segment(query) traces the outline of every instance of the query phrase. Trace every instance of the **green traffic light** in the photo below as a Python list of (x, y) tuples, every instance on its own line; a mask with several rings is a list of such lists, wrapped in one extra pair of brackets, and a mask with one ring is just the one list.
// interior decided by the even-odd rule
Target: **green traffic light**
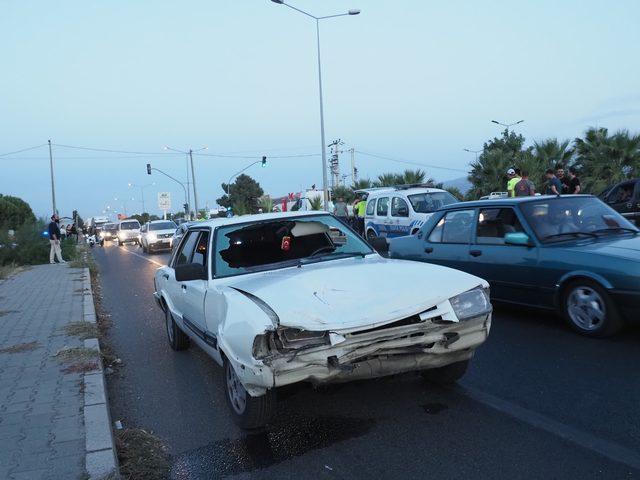
[(267, 159), (265, 155), (264, 157), (263, 155), (261, 165), (262, 167), (266, 167), (267, 163)]

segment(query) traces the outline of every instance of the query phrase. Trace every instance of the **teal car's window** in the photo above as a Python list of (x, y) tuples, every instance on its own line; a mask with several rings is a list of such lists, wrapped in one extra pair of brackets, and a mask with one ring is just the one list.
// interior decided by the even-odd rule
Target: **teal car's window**
[(415, 212), (420, 213), (430, 213), (444, 206), (458, 202), (458, 201), (453, 195), (448, 192), (435, 192), (431, 193), (422, 193), (407, 196)]
[(224, 277), (297, 266), (349, 257), (358, 257), (373, 253), (371, 247), (358, 235), (345, 227), (341, 221), (329, 215), (316, 215), (304, 217), (280, 219), (246, 224), (224, 226), (217, 229), (215, 246), (215, 277)]
[(366, 215), (369, 216), (373, 216), (375, 211), (376, 200), (374, 199), (372, 200), (370, 200), (367, 204), (366, 211)]
[(391, 215), (394, 217), (409, 217), (409, 211), (407, 202), (403, 199), (399, 197), (393, 197), (391, 207)]
[(481, 244), (504, 244), (504, 238), (505, 234), (510, 233), (522, 232), (524, 231), (513, 208), (494, 208), (492, 209), (481, 209), (479, 213), (476, 232), (476, 243)]
[(473, 224), (474, 210), (459, 210), (448, 212), (444, 215), (433, 229), (429, 237), (429, 241), (433, 243), (469, 243), (471, 235), (471, 228)]
[(376, 214), (378, 216), (387, 216), (388, 210), (389, 198), (387, 197), (382, 197), (384, 198), (379, 198), (377, 203)]
[(543, 242), (549, 242), (558, 241), (585, 236), (590, 237), (604, 235), (620, 235), (639, 230), (617, 212), (595, 197), (581, 196), (572, 196), (547, 199), (523, 204), (521, 209), (526, 219), (538, 238)]

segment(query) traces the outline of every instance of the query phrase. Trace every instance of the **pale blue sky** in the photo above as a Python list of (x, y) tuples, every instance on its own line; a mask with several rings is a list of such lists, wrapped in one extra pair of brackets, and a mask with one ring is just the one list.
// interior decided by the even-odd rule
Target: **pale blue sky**
[[(159, 152), (165, 143), (178, 148), (209, 146), (209, 152), (279, 155), (320, 152), (314, 24), (309, 19), (267, 0), (101, 1), (4, 0), (0, 5), (0, 154), (47, 142), (113, 149)], [(340, 138), (358, 150), (466, 171), (472, 157), (461, 149), (477, 147), (500, 130), (489, 120), (526, 121), (519, 129), (530, 141), (551, 136), (574, 138), (590, 125), (638, 130), (640, 118), (639, 2), (635, 0), (593, 1), (580, 0), (530, 1), (475, 0), (438, 2), (423, 0), (290, 0), (295, 5), (322, 15), (360, 7), (362, 15), (329, 20), (322, 25), (323, 70), (327, 139)], [(55, 148), (58, 207), (64, 215), (77, 207), (85, 218), (98, 213), (116, 197), (134, 196), (127, 209), (139, 211), (139, 191), (128, 191), (127, 182), (158, 184), (146, 190), (147, 204), (153, 204), (157, 190), (172, 191), (176, 210), (184, 197), (168, 180), (144, 173), (147, 160), (181, 179), (186, 175), (183, 157), (137, 158)], [(1, 158), (0, 193), (22, 196), (42, 215), (50, 211), (48, 154), (45, 148)], [(272, 159), (267, 169), (255, 167), (249, 171), (273, 196), (321, 183), (320, 157)], [(196, 166), (200, 203), (212, 206), (222, 193), (220, 184), (251, 160), (197, 157)], [(401, 164), (358, 155), (357, 164), (364, 177), (406, 167)], [(427, 169), (430, 176), (443, 180), (465, 175), (453, 170)], [(342, 159), (344, 171), (349, 164), (346, 154)]]

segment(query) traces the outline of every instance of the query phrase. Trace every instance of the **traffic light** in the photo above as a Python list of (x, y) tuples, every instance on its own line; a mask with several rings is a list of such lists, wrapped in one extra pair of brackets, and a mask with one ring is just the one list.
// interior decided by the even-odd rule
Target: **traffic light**
[(183, 206), (184, 212), (187, 213), (189, 212), (189, 207), (188, 203), (184, 203)]
[(267, 158), (266, 156), (262, 156), (261, 165), (262, 167), (266, 167), (267, 165)]
[(152, 164), (148, 163), (146, 165), (147, 170), (147, 174), (150, 175), (151, 175), (151, 165)]

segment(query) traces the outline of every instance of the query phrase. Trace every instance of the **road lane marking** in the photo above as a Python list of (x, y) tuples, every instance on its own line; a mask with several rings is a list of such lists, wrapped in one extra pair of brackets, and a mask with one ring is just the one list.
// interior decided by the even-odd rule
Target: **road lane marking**
[(471, 387), (459, 385), (458, 388), (468, 397), (493, 409), (506, 414), (532, 426), (538, 429), (543, 430), (616, 462), (623, 464), (640, 471), (640, 453), (617, 443), (598, 437), (592, 434), (567, 425), (544, 415), (481, 391)]
[(136, 252), (129, 250), (126, 247), (122, 247), (120, 250), (136, 256), (156, 265), (160, 267), (163, 267), (167, 264), (163, 264), (147, 257)]

